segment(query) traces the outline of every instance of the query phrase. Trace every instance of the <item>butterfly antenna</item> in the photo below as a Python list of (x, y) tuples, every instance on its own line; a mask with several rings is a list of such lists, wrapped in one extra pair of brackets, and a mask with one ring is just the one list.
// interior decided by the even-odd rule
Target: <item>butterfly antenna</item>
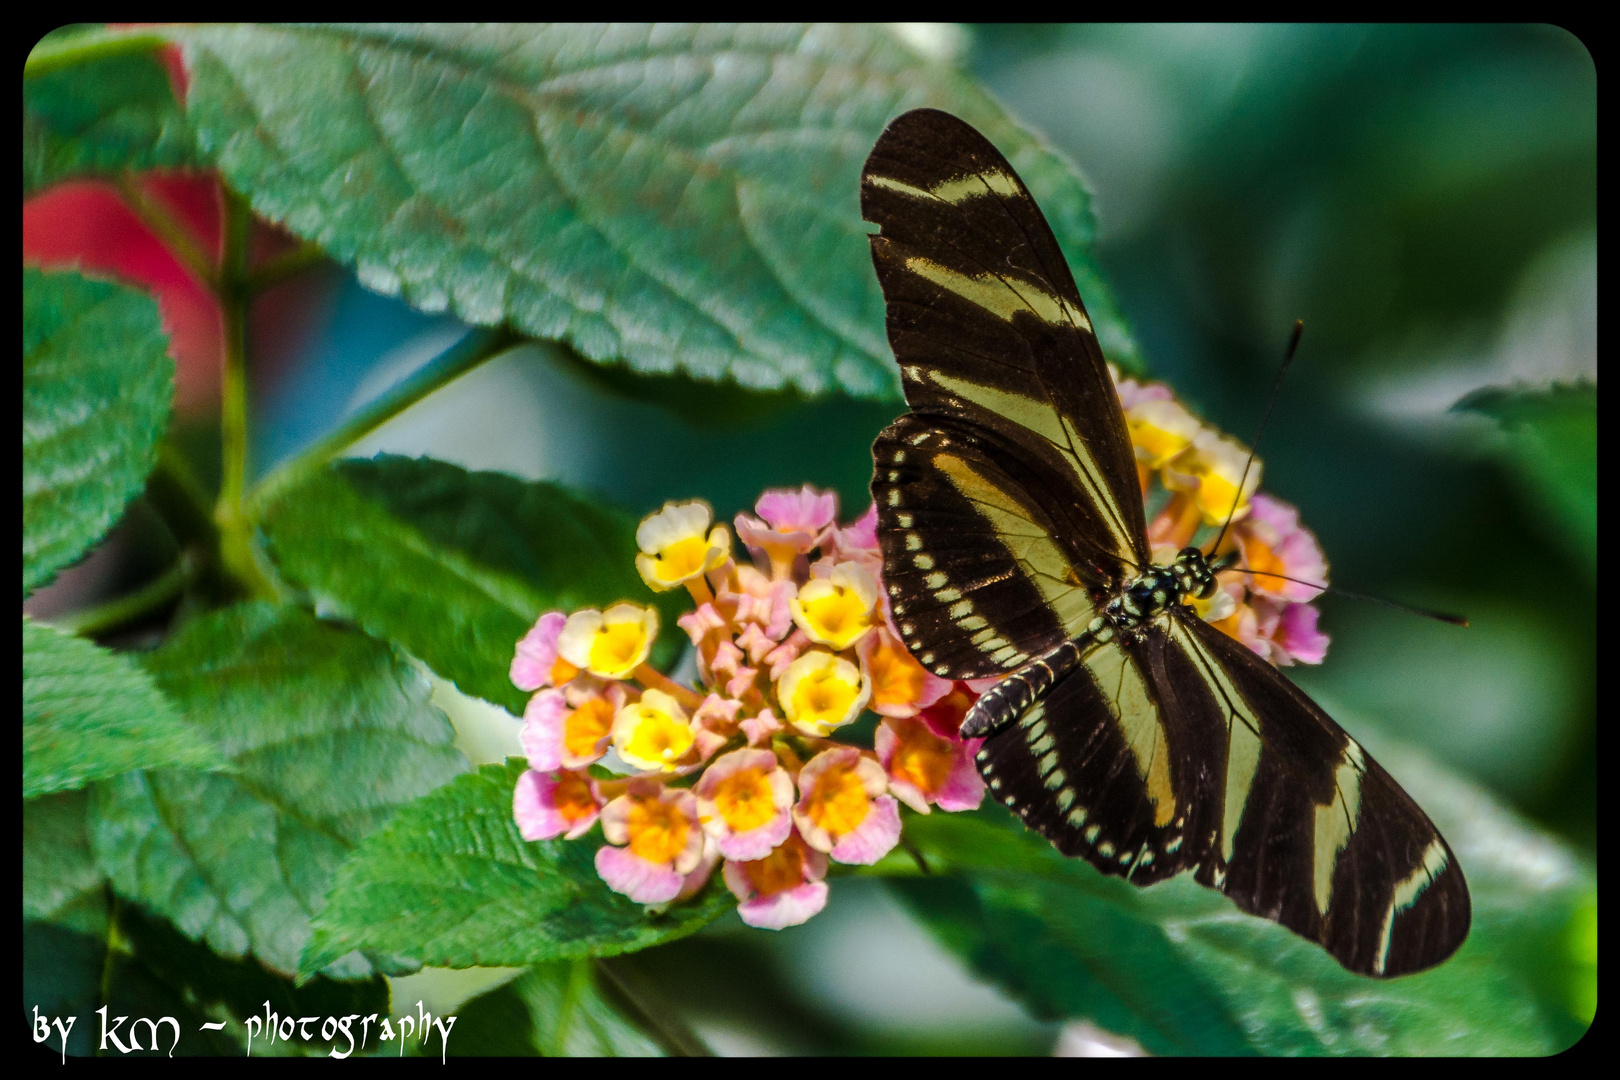
[(1255, 435), (1251, 442), (1251, 449), (1234, 496), (1234, 501), (1220, 532), (1209, 550), (1209, 555), (1213, 555), (1219, 548), (1241, 501), (1246, 479), (1252, 465), (1258, 444), (1275, 405), (1284, 379), (1295, 357), (1303, 329), (1303, 320), (1296, 320), (1282, 364), (1278, 372), (1269, 396), (1268, 402)]
[(1224, 568), (1232, 572), (1267, 577), (1297, 583), (1337, 596), (1376, 603), (1409, 614), (1461, 627), (1468, 627), (1469, 623), (1466, 617), (1410, 605), (1380, 597), (1300, 579), (1277, 573), (1231, 566)]

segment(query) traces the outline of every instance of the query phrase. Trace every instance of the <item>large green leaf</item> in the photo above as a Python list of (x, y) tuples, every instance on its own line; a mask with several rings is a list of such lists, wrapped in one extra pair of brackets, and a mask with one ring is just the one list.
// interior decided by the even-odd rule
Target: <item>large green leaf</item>
[(135, 769), (180, 766), (208, 770), (226, 767), (223, 757), (200, 732), (184, 723), (156, 687), (149, 676), (127, 657), (104, 650), (74, 635), (23, 619), (23, 798), (78, 787), (92, 781)]
[(1552, 521), (1554, 529), (1595, 576), (1597, 553), (1597, 405), (1595, 384), (1586, 382), (1542, 388), (1512, 387), (1486, 387), (1468, 394), (1453, 407), (1457, 411), (1472, 411), (1492, 418), (1511, 434), (1504, 452), (1530, 493), (1532, 503)]
[(26, 267), (23, 276), (23, 583), (25, 596), (83, 553), (104, 534), (140, 490), (155, 461), (155, 446), (167, 423), (172, 395), (173, 369), (155, 300), (139, 291), (69, 273), (48, 273)]
[(595, 961), (584, 958), (536, 965), (518, 977), (458, 1007), (454, 1041), (450, 1056), (497, 1056), (644, 1057), (661, 1055), (661, 1048), (615, 1006), (599, 984)]
[(1583, 1026), (1567, 1007), (1572, 965), (1563, 941), (1592, 878), (1559, 843), (1526, 827), (1479, 790), (1403, 752), (1386, 750), (1379, 754), (1442, 827), (1468, 876), (1475, 911), (1472, 932), (1457, 956), (1430, 971), (1385, 982), (1346, 972), (1322, 950), (1268, 921), (1248, 916), (1186, 876), (1143, 890), (1103, 876), (1081, 861), (1065, 859), (1002, 813), (917, 817), (907, 821), (907, 832), (939, 875), (897, 879), (893, 885), (942, 941), (1045, 1018), (1087, 1018), (1158, 1053), (1373, 1054), (1547, 1054), (1574, 1043)]
[[(167, 70), (154, 54), (104, 56), (23, 80), (23, 187), (26, 194), (62, 179), (154, 168), (175, 168), (197, 164), (195, 140), (171, 86)], [(52, 34), (35, 46), (59, 49), (72, 43), (72, 37), (100, 36), (99, 31), (69, 31)]]
[(264, 527), (272, 556), (286, 577), (309, 591), (320, 605), (350, 617), (378, 637), (397, 642), (463, 690), (521, 715), (528, 696), (510, 684), (509, 669), (516, 644), (545, 610), (607, 605), (622, 599), (660, 605), (665, 655), (682, 637), (672, 621), (688, 598), (676, 590), (655, 598), (634, 570), (634, 519), (545, 482), (527, 482), (503, 473), (473, 472), (436, 460), (382, 456), (368, 461), (346, 460), (282, 494), (265, 514)]
[(1127, 333), (1086, 252), (1094, 236), (1089, 199), (1074, 170), (1018, 126), (965, 75), (912, 53), (883, 27), (869, 26), (572, 26), (198, 27), (173, 30), (191, 65), (188, 116), (230, 184), (248, 196), (255, 210), (353, 264), (365, 285), (476, 324), (507, 323), (532, 336), (565, 340), (590, 359), (656, 372), (678, 369), (762, 389), (791, 385), (813, 393), (838, 387), (857, 396), (899, 398), (857, 194), (860, 166), (887, 120), (916, 105), (942, 107), (975, 124), (1004, 151), (1037, 196), (1068, 256), (1110, 357), (1130, 364), (1134, 356)]
[[(165, 694), (223, 750), (235, 768), (231, 776), (172, 769), (125, 774), (95, 786), (90, 831), (98, 862), (120, 894), (139, 901), (228, 958), (251, 952), (274, 971), (293, 972), (338, 864), (352, 847), (397, 808), (467, 768), (445, 716), (429, 703), (429, 681), (393, 649), (352, 629), (317, 620), (300, 609), (257, 603), (224, 610), (190, 623), (144, 662)], [(363, 959), (331, 957), (329, 973), (353, 978), (371, 970)]]
[(341, 869), (329, 903), (315, 920), (315, 935), (305, 955), (305, 970), (316, 970), (353, 950), (408, 951), (424, 964), (449, 967), (517, 966), (638, 950), (694, 932), (735, 904), (716, 876), (702, 893), (657, 915), (609, 889), (596, 873), (593, 857), (602, 840), (594, 833), (577, 840), (525, 842), (511, 816), (513, 791), (527, 765), (512, 758), (505, 765), (488, 765), (403, 809), (388, 826), (366, 840)]

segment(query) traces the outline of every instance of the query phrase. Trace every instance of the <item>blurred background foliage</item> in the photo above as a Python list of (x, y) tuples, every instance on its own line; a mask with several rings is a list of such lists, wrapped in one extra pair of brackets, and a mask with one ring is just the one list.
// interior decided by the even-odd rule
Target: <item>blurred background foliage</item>
[[(1324, 667), (1289, 672), (1347, 726), (1420, 746), (1591, 856), (1596, 845), (1595, 658), (1596, 99), (1594, 62), (1579, 40), (1557, 27), (1199, 26), (929, 26), (902, 27), (912, 46), (963, 70), (1079, 169), (1092, 187), (1098, 232), (1094, 253), (1134, 334), (1145, 370), (1234, 437), (1251, 438), (1294, 319), (1305, 320), (1304, 343), (1260, 447), (1267, 490), (1297, 505), (1326, 548), (1335, 582), (1353, 590), (1468, 615), (1466, 631), (1339, 598), (1321, 601), (1333, 645)], [(399, 452), (563, 482), (639, 515), (672, 498), (705, 497), (725, 520), (770, 486), (835, 487), (850, 518), (866, 507), (871, 439), (903, 406), (830, 394), (768, 393), (593, 364), (562, 346), (534, 343), (504, 353), (373, 432), (350, 453)], [(840, 879), (825, 915), (778, 935), (747, 932), (728, 918), (696, 937), (625, 959), (624, 974), (679, 995), (688, 1019), (718, 1051), (1047, 1052), (1060, 1033), (962, 971), (878, 882)], [(328, 433), (340, 417), (445, 350), (466, 328), (368, 291), (337, 266), (324, 263), (281, 286), (255, 309), (252, 468), (260, 475)], [(138, 508), (73, 599), (47, 589), (30, 603), (40, 615), (140, 580), (155, 563)], [(204, 404), (178, 416), (183, 434), (206, 446), (213, 423)], [(441, 698), (460, 728), (484, 707), (441, 687)]]

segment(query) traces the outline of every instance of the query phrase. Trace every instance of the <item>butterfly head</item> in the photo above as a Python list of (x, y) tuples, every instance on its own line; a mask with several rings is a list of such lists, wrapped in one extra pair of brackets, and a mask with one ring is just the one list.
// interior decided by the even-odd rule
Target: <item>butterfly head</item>
[(1203, 552), (1198, 547), (1187, 547), (1180, 551), (1170, 568), (1182, 596), (1190, 596), (1206, 600), (1216, 591), (1217, 585), (1216, 575), (1217, 567), (1212, 567)]

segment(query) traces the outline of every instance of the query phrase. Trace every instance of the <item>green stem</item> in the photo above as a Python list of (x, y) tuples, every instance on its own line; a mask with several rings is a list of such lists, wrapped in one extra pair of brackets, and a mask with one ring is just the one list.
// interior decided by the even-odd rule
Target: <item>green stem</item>
[(626, 970), (621, 960), (597, 958), (595, 962), (598, 971), (619, 995), (636, 1010), (666, 1048), (676, 1055), (690, 1057), (712, 1057), (712, 1052), (671, 1008), (663, 998), (644, 985), (642, 981)]
[(249, 293), (255, 296), (325, 259), (325, 250), (316, 244), (305, 242), (299, 246), (264, 262), (251, 273), (247, 285)]
[(62, 69), (112, 57), (152, 52), (171, 43), (167, 38), (149, 31), (128, 31), (100, 29), (77, 34), (60, 41), (36, 46), (25, 60), (24, 78), (34, 78)]
[(245, 504), (247, 457), (249, 450), (246, 321), (251, 296), (245, 270), (252, 216), (244, 197), (226, 188), (224, 192), (225, 204), (224, 241), (217, 293), (224, 328), (221, 412), (221, 485), (213, 517), (220, 530), (220, 562), (226, 572), (253, 595), (274, 598), (279, 592), (260, 567), (252, 543), (253, 525)]
[(179, 450), (166, 439), (159, 446), (156, 464), (147, 484), (147, 495), (182, 547), (191, 546), (210, 553), (217, 551), (219, 544), (219, 530), (212, 516), (209, 497), (205, 488)]
[(195, 573), (189, 560), (183, 560), (161, 576), (133, 593), (61, 617), (46, 620), (52, 625), (82, 637), (95, 638), (127, 625), (159, 609), (179, 596), (194, 578)]
[(256, 514), (280, 492), (292, 486), (360, 439), (432, 392), (521, 340), (519, 335), (503, 327), (473, 331), (434, 360), (363, 407), (326, 437), (273, 471), (256, 485), (249, 501), (248, 510)]

